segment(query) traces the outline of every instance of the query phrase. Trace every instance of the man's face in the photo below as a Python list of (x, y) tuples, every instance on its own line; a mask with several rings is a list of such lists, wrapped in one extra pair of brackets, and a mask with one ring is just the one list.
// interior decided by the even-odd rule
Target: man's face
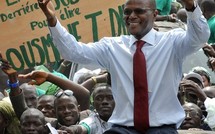
[(124, 20), (127, 28), (130, 33), (130, 34), (134, 35), (137, 39), (141, 39), (144, 36), (152, 29), (154, 22), (156, 18), (157, 12), (152, 4), (150, 4), (150, 0), (128, 0), (126, 4), (125, 3), (124, 14)]
[(196, 108), (191, 105), (187, 106), (189, 105), (184, 105), (183, 107), (185, 111), (186, 115), (185, 119), (184, 120), (181, 125), (181, 129), (185, 129), (186, 130), (190, 128), (200, 128), (201, 122), (201, 116), (202, 116), (199, 112), (197, 108)]
[(59, 97), (61, 98), (55, 98), (57, 99), (55, 103), (55, 110), (57, 115), (56, 115), (58, 120), (61, 125), (69, 126), (71, 125), (75, 125), (79, 119), (79, 108), (77, 104), (77, 102), (75, 102), (73, 98), (70, 97), (72, 96), (68, 96), (64, 95), (64, 96)]
[(94, 107), (98, 113), (99, 115), (102, 119), (107, 121), (110, 117), (112, 114), (113, 110), (115, 106), (115, 102), (112, 95), (111, 89), (106, 87), (105, 88), (103, 87), (97, 87), (96, 92), (94, 94)]
[(204, 88), (205, 87), (210, 86), (210, 84), (206, 76), (202, 75), (203, 83)]
[(25, 101), (28, 107), (31, 108), (37, 108), (37, 100), (38, 102), (36, 92), (33, 90), (29, 90), (31, 89), (27, 90), (23, 90), (24, 92), (23, 91), (24, 95)]
[(38, 100), (38, 105), (37, 109), (38, 109), (47, 117), (55, 118), (54, 102), (54, 97), (52, 96), (46, 95), (44, 96)]
[(33, 115), (27, 115), (24, 117), (23, 118), (21, 122), (21, 128), (22, 134), (45, 134), (46, 132), (44, 125), (45, 125), (42, 121), (42, 120), (39, 116)]

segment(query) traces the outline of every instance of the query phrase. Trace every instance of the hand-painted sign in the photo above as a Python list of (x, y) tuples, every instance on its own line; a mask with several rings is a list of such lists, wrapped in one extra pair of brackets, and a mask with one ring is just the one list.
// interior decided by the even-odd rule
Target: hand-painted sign
[[(61, 58), (51, 39), (47, 25), (47, 21), (36, 0), (2, 0), (0, 6), (0, 25), (1, 33), (0, 31), (1, 48), (0, 50), (4, 57), (10, 62), (14, 69), (18, 70), (22, 70), (25, 68), (33, 67), (39, 65), (49, 62), (59, 60)], [(127, 31), (123, 22), (123, 5), (125, 0), (67, 0), (52, 0), (55, 6), (56, 15), (63, 26), (65, 26), (68, 31), (75, 36), (78, 41), (86, 42), (90, 42), (99, 40), (102, 36), (116, 36), (122, 34), (127, 34)]]

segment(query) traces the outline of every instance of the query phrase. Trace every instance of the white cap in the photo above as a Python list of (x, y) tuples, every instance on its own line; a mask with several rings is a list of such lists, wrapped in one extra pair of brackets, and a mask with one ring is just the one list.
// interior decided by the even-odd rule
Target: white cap
[(189, 81), (190, 78), (194, 78), (199, 80), (199, 83), (200, 81), (203, 87), (203, 80), (202, 76), (197, 73), (191, 72), (187, 74), (184, 76), (184, 79), (188, 79)]
[(76, 72), (73, 77), (73, 82), (78, 83), (78, 79), (85, 74), (98, 75), (101, 71), (101, 69), (99, 68), (94, 70), (90, 70), (86, 68), (82, 68)]

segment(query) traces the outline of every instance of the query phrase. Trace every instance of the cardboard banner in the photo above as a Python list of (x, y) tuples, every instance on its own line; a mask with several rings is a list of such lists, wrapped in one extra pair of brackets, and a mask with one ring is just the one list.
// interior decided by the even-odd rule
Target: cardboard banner
[[(32, 67), (53, 61), (60, 60), (60, 56), (51, 39), (47, 26), (47, 22), (45, 16), (39, 7), (37, 0), (2, 0), (0, 6), (0, 35), (1, 45), (0, 50), (2, 54), (12, 65), (14, 69), (18, 70), (22, 70), (26, 68)], [(97, 41), (101, 38), (105, 36), (116, 36), (122, 34), (127, 34), (127, 31), (123, 22), (123, 5), (125, 0), (67, 0), (51, 0), (55, 4), (56, 15), (63, 26), (65, 26), (68, 31), (75, 36), (78, 41), (85, 42), (92, 42)]]

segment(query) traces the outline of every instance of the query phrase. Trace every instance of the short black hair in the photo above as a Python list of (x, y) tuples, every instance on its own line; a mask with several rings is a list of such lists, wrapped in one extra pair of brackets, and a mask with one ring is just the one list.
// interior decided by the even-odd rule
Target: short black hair
[(213, 0), (204, 0), (201, 2), (201, 6), (205, 11), (210, 12), (215, 12), (215, 1)]
[(96, 84), (93, 88), (93, 93), (92, 91), (91, 96), (94, 100), (96, 89), (103, 87), (106, 87), (106, 89), (109, 88), (111, 89), (111, 86), (107, 83), (100, 83)]

